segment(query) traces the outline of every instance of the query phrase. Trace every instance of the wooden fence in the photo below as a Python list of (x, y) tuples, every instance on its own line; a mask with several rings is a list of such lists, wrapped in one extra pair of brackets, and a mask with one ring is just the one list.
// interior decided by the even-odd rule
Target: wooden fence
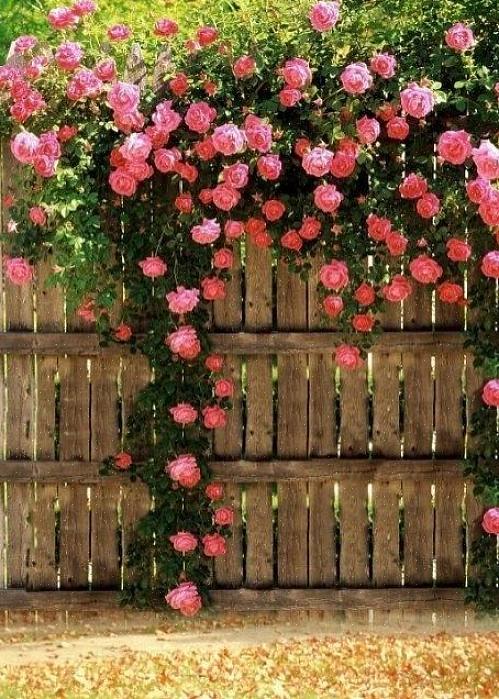
[[(463, 310), (438, 303), (421, 287), (402, 307), (396, 305), (381, 319), (386, 331), (374, 346), (364, 370), (343, 373), (332, 363), (335, 330), (321, 327), (316, 288), (317, 264), (307, 285), (281, 264), (273, 264), (270, 252), (248, 245), (242, 252), (225, 301), (214, 303), (212, 345), (225, 355), (237, 389), (227, 429), (215, 431), (213, 472), (225, 485), (237, 515), (228, 555), (216, 562), (215, 604), (232, 608), (376, 608), (460, 600), (468, 571), (468, 550), (481, 510), (462, 474), (468, 419), (481, 383), (463, 346)], [(146, 360), (115, 347), (99, 349), (98, 338), (65, 312), (63, 293), (43, 286), (51, 263), (40, 267), (33, 288), (3, 287), (0, 341), (0, 589), (0, 608), (87, 608), (113, 600), (126, 575), (123, 564), (134, 523), (151, 507), (147, 490), (120, 477), (99, 478), (99, 461), (119, 449), (134, 396), (151, 378)], [(12, 162), (4, 147), (2, 167), (4, 192), (8, 187)]]

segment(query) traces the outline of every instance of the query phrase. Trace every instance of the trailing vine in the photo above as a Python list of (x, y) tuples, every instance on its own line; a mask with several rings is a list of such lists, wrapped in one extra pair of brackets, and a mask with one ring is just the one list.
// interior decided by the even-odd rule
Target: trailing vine
[[(151, 30), (155, 42), (169, 46), (170, 56), (159, 86), (134, 84), (125, 71), (133, 30), (121, 24), (107, 29), (106, 42), (86, 41), (88, 22), (94, 22), (95, 2), (80, 0), (72, 6), (51, 11), (48, 18), (53, 31), (48, 42), (22, 36), (13, 43), (14, 60), (0, 69), (0, 127), (21, 167), (21, 196), (4, 196), (10, 219), (3, 237), (9, 251), (4, 274), (14, 285), (31, 282), (35, 261), (52, 254), (54, 272), (49, 282), (65, 288), (69, 307), (98, 328), (104, 342), (126, 343), (148, 356), (155, 380), (138, 396), (122, 452), (107, 460), (104, 471), (124, 470), (148, 484), (155, 508), (139, 523), (128, 562), (135, 573), (123, 597), (140, 605), (153, 604), (160, 596), (186, 616), (198, 612), (211, 582), (211, 558), (224, 554), (234, 514), (223, 502), (223, 487), (209, 479), (211, 430), (224, 428), (235, 387), (224, 372), (223, 358), (210, 352), (208, 337), (210, 303), (224, 298), (232, 266), (241, 246), (270, 247), (305, 279), (315, 256), (323, 260), (319, 275), (322, 308), (343, 337), (333, 356), (345, 371), (358, 368), (380, 328), (379, 315), (390, 304), (405, 301), (420, 284), (435, 290), (439, 302), (466, 308), (468, 341), (484, 377), (481, 403), (475, 412), (465, 468), (484, 504), (483, 532), (474, 545), (472, 598), (489, 607), (497, 603), (499, 500), (497, 409), (499, 405), (499, 367), (497, 285), (499, 277), (499, 151), (494, 143), (498, 121), (499, 67), (490, 51), (492, 30), (479, 28), (498, 13), (491, 3), (398, 2), (395, 9), (403, 20), (387, 28), (385, 18), (392, 4), (344, 2), (293, 3), (293, 13), (283, 12), (283, 4), (253, 3), (250, 8), (213, 10), (211, 20), (185, 38), (174, 20), (161, 18)], [(125, 288), (122, 316), (115, 320), (112, 312), (121, 283)]]

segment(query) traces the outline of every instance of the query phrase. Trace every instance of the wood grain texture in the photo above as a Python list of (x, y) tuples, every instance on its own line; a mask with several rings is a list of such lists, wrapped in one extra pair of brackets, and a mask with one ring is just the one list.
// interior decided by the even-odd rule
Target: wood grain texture
[(434, 513), (431, 495), (431, 483), (419, 480), (416, 471), (412, 480), (403, 480), (404, 524), (404, 559), (405, 585), (431, 585), (433, 580), (433, 535)]
[(435, 551), (437, 584), (444, 586), (455, 584), (464, 584), (465, 574), (465, 550), (464, 543), (465, 529), (463, 513), (464, 487), (464, 478), (457, 476), (451, 478), (440, 477), (436, 480), (435, 510)]

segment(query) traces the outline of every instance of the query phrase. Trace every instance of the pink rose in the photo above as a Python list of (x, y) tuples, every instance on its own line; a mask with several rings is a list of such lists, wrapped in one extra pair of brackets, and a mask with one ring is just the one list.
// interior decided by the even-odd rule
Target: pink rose
[(409, 134), (410, 130), (408, 122), (402, 117), (392, 117), (387, 123), (387, 134), (389, 138), (402, 141), (406, 139)]
[(184, 120), (189, 129), (202, 134), (207, 132), (211, 128), (211, 123), (217, 116), (216, 110), (206, 103), (204, 102), (198, 102), (190, 105), (186, 113)]
[(170, 80), (168, 84), (171, 91), (177, 96), (182, 96), (188, 92), (189, 88), (189, 81), (187, 76), (183, 73), (178, 73), (175, 77)]
[(328, 316), (333, 318), (339, 316), (345, 306), (341, 297), (332, 295), (329, 295), (324, 298), (323, 303), (323, 307), (325, 312)]
[(169, 100), (165, 100), (157, 105), (152, 117), (153, 123), (158, 127), (169, 134), (176, 130), (182, 121), (182, 117), (172, 107), (172, 102)]
[(203, 223), (195, 226), (191, 229), (191, 236), (194, 241), (200, 244), (210, 244), (217, 240), (220, 235), (221, 229), (216, 219), (203, 219)]
[(35, 135), (27, 131), (22, 131), (15, 136), (11, 141), (10, 146), (13, 155), (21, 164), (32, 164), (33, 162), (39, 146), (39, 138)]
[(409, 297), (412, 292), (412, 285), (409, 279), (402, 275), (395, 275), (392, 279), (389, 284), (385, 285), (381, 290), (384, 297), (387, 301), (396, 303), (404, 300)]
[(154, 152), (154, 163), (157, 170), (164, 173), (174, 172), (181, 158), (181, 152), (176, 148), (169, 149), (161, 148)]
[(47, 16), (47, 19), (50, 25), (55, 29), (60, 30), (75, 26), (78, 22), (78, 17), (72, 8), (64, 7), (60, 7), (50, 10)]
[(92, 323), (96, 321), (95, 302), (91, 299), (85, 301), (78, 307), (77, 312), (78, 317), (82, 319), (86, 322)]
[(482, 398), (484, 403), (489, 406), (495, 408), (499, 407), (499, 379), (490, 379), (484, 386), (482, 392)]
[(244, 224), (240, 221), (232, 220), (228, 220), (224, 226), (224, 232), (227, 239), (232, 240), (240, 238), (244, 233)]
[(178, 33), (179, 29), (177, 22), (168, 18), (162, 18), (157, 20), (154, 26), (154, 35), (162, 37), (170, 37), (175, 35)]
[(354, 294), (355, 300), (361, 305), (371, 305), (375, 300), (375, 291), (373, 286), (363, 281), (356, 290)]
[(117, 469), (122, 470), (128, 470), (132, 464), (132, 458), (130, 454), (126, 452), (120, 452), (114, 456), (114, 464)]
[(456, 23), (447, 30), (445, 34), (445, 43), (451, 48), (457, 51), (462, 52), (474, 46), (475, 40), (472, 30), (466, 25), (462, 23)]
[(213, 266), (218, 269), (230, 269), (233, 265), (234, 259), (233, 252), (229, 249), (225, 248), (221, 248), (214, 253), (213, 258)]
[(215, 557), (222, 556), (226, 554), (226, 541), (224, 537), (217, 533), (212, 534), (208, 534), (202, 537), (203, 551), (204, 555), (210, 557)]
[(145, 161), (136, 160), (138, 161), (127, 162), (125, 169), (137, 182), (141, 182), (153, 176), (154, 172), (153, 168)]
[(491, 251), (484, 256), (481, 263), (481, 270), (485, 277), (499, 279), (499, 250)]
[(427, 219), (432, 218), (438, 214), (440, 210), (440, 201), (438, 197), (433, 193), (426, 193), (417, 201), (416, 209), (418, 213), (422, 218)]
[(194, 583), (188, 582), (183, 582), (177, 587), (170, 591), (165, 597), (166, 602), (174, 609), (179, 610), (182, 615), (189, 617), (194, 616), (202, 606), (202, 601), (196, 586)]
[(216, 186), (211, 192), (213, 204), (219, 209), (225, 211), (229, 211), (235, 207), (239, 203), (241, 196), (240, 192), (237, 190), (223, 183)]
[(333, 1), (321, 0), (312, 7), (309, 13), (310, 22), (313, 28), (314, 29), (319, 32), (324, 32), (329, 31), (335, 27), (340, 17), (340, 10), (339, 3)]
[(213, 501), (222, 499), (224, 496), (224, 490), (222, 484), (218, 483), (211, 483), (206, 486), (205, 491), (206, 495), (209, 499)]
[(220, 372), (222, 369), (224, 364), (224, 360), (222, 356), (217, 354), (211, 354), (206, 358), (205, 362), (205, 366), (212, 372)]
[(499, 533), (499, 507), (494, 507), (488, 509), (485, 513), (482, 520), (482, 527), (486, 533), (497, 536)]
[(299, 58), (287, 60), (280, 72), (287, 86), (294, 89), (302, 89), (311, 83), (312, 79), (312, 73), (309, 64), (306, 60)]
[(257, 168), (258, 172), (261, 177), (270, 181), (273, 181), (278, 179), (281, 173), (282, 167), (282, 163), (278, 155), (265, 155), (258, 158), (257, 163)]
[(272, 199), (265, 202), (262, 207), (262, 212), (265, 217), (268, 221), (274, 222), (280, 219), (284, 215), (286, 208), (284, 204), (280, 201), (276, 199)]
[(188, 488), (193, 488), (198, 484), (201, 478), (201, 473), (195, 457), (191, 454), (182, 454), (167, 464), (165, 470), (173, 481), (178, 483), (182, 486)]
[(375, 318), (370, 314), (357, 314), (353, 316), (351, 323), (354, 329), (358, 332), (369, 332), (373, 329), (375, 322)]
[(417, 199), (423, 196), (427, 192), (428, 186), (426, 179), (414, 173), (407, 175), (399, 186), (399, 191), (402, 198), (409, 199)]
[(92, 14), (97, 11), (97, 4), (92, 0), (78, 0), (72, 4), (71, 10), (78, 16), (81, 17)]
[(386, 79), (393, 77), (395, 74), (397, 63), (395, 57), (392, 55), (384, 53), (374, 55), (370, 60), (370, 67), (373, 72)]
[(451, 260), (455, 262), (463, 262), (467, 261), (470, 257), (472, 252), (471, 246), (463, 240), (452, 238), (446, 242), (447, 257)]
[(138, 264), (142, 271), (145, 276), (153, 279), (157, 277), (164, 276), (167, 271), (167, 265), (160, 257), (156, 256), (150, 256), (142, 260)]
[(182, 359), (189, 360), (195, 359), (201, 351), (201, 345), (196, 331), (194, 327), (190, 325), (183, 325), (177, 330), (169, 334), (165, 340), (165, 343), (174, 354), (178, 354)]
[(368, 215), (366, 222), (368, 231), (368, 236), (377, 242), (383, 242), (392, 229), (392, 224), (390, 220), (386, 218), (380, 217), (372, 213)]
[(182, 425), (188, 425), (193, 423), (197, 420), (198, 416), (198, 412), (191, 404), (187, 403), (180, 403), (175, 406), (169, 409), (170, 414), (175, 422)]
[(443, 275), (443, 269), (435, 260), (424, 254), (417, 257), (410, 262), (409, 268), (412, 276), (417, 281), (423, 284), (434, 283)]
[(102, 60), (95, 66), (94, 71), (97, 77), (104, 82), (112, 82), (116, 78), (117, 74), (117, 69), (115, 60), (111, 58), (107, 58)]
[(284, 87), (279, 93), (279, 101), (282, 106), (289, 108), (294, 107), (301, 100), (302, 96), (300, 90), (288, 87)]
[(221, 526), (231, 526), (234, 521), (234, 512), (233, 508), (229, 507), (220, 507), (214, 511), (214, 521), (216, 525)]
[(385, 239), (385, 243), (389, 252), (393, 256), (399, 256), (404, 254), (406, 250), (408, 243), (408, 239), (400, 233), (392, 230), (388, 232)]
[(178, 314), (184, 314), (192, 311), (199, 303), (199, 289), (188, 289), (182, 286), (178, 286), (176, 290), (166, 294), (166, 299), (168, 303), (168, 307), (170, 312)]
[(71, 71), (77, 68), (80, 64), (84, 54), (80, 44), (72, 42), (65, 42), (58, 47), (55, 54), (55, 59), (58, 66), (62, 69), (67, 71)]
[(240, 57), (234, 62), (233, 67), (233, 72), (234, 76), (238, 79), (243, 79), (249, 77), (253, 75), (256, 69), (256, 62), (254, 58), (247, 55), (245, 55)]
[(127, 342), (132, 337), (133, 333), (132, 328), (128, 325), (123, 322), (119, 324), (114, 333), (114, 338), (119, 341), (123, 342)]
[(249, 176), (249, 166), (239, 162), (224, 168), (223, 173), (223, 181), (229, 186), (235, 189), (239, 189), (244, 187), (247, 185)]
[(215, 382), (214, 388), (215, 396), (220, 399), (233, 397), (234, 392), (234, 386), (232, 380), (228, 379), (220, 379)]
[(111, 108), (118, 113), (132, 113), (137, 109), (140, 99), (140, 88), (134, 84), (118, 81), (112, 86), (108, 96), (108, 102)]
[(172, 544), (175, 551), (182, 553), (189, 553), (195, 550), (197, 546), (198, 542), (196, 537), (189, 532), (184, 531), (180, 531), (176, 534), (171, 536), (170, 535), (169, 540)]
[(373, 85), (373, 79), (366, 64), (361, 62), (357, 62), (349, 65), (343, 71), (340, 76), (343, 88), (348, 94), (357, 95), (363, 94)]
[(114, 192), (121, 196), (131, 197), (135, 194), (137, 186), (137, 181), (125, 168), (119, 167), (110, 174), (109, 179), (109, 184)]
[(57, 160), (48, 155), (39, 154), (34, 157), (33, 165), (36, 173), (42, 177), (49, 178), (55, 175), (57, 164)]
[(215, 150), (227, 156), (236, 154), (244, 150), (246, 143), (246, 138), (244, 132), (239, 129), (235, 124), (225, 124), (215, 128), (212, 137), (212, 142)]
[(305, 217), (300, 228), (298, 232), (301, 238), (305, 240), (313, 240), (317, 238), (320, 234), (321, 230), (321, 222), (317, 218), (313, 217)]
[(8, 279), (13, 285), (20, 286), (26, 284), (32, 281), (33, 277), (33, 269), (27, 260), (21, 257), (15, 257), (5, 259), (5, 272)]
[(471, 202), (476, 204), (480, 204), (484, 198), (488, 195), (491, 189), (491, 186), (489, 181), (482, 178), (477, 178), (477, 179), (468, 181), (466, 185), (466, 189), (468, 197)]
[(129, 38), (132, 34), (131, 29), (127, 26), (123, 24), (117, 24), (110, 27), (107, 31), (107, 35), (109, 40), (118, 42), (119, 41), (123, 41)]
[(207, 161), (211, 160), (216, 156), (217, 152), (215, 148), (211, 137), (207, 137), (201, 141), (197, 142), (194, 147), (196, 153), (201, 160)]
[(227, 413), (224, 409), (217, 405), (212, 406), (207, 406), (202, 409), (203, 420), (203, 424), (206, 429), (214, 429), (221, 428), (225, 427), (227, 420)]
[(71, 140), (77, 135), (78, 131), (78, 127), (74, 126), (66, 125), (62, 125), (59, 129), (57, 133), (57, 138), (61, 143), (65, 143)]
[(119, 130), (126, 134), (130, 134), (133, 131), (139, 131), (144, 128), (145, 118), (143, 114), (138, 111), (132, 112), (114, 112), (114, 123), (118, 130)]
[(47, 220), (47, 216), (45, 210), (39, 206), (35, 206), (30, 208), (29, 213), (29, 217), (32, 223), (39, 226), (45, 226)]
[(343, 199), (343, 195), (338, 191), (335, 185), (329, 184), (321, 184), (314, 191), (314, 202), (318, 209), (326, 213), (334, 213), (339, 207)]
[(302, 160), (302, 166), (307, 174), (317, 177), (321, 177), (327, 174), (331, 167), (333, 159), (333, 153), (324, 147), (316, 147), (306, 153)]
[(482, 200), (479, 206), (478, 212), (483, 221), (486, 225), (493, 226), (499, 225), (499, 191), (491, 188), (487, 194)]
[(246, 118), (244, 124), (244, 131), (249, 149), (256, 150), (262, 153), (266, 153), (270, 150), (272, 143), (272, 129), (270, 125), (255, 115), (250, 114)]
[(359, 140), (362, 144), (371, 144), (376, 142), (380, 134), (380, 124), (376, 119), (365, 116), (356, 121), (356, 129)]
[(478, 174), (480, 177), (486, 180), (494, 180), (499, 178), (499, 150), (488, 140), (482, 140), (479, 148), (473, 148), (472, 151), (473, 160), (477, 168)]
[(203, 26), (197, 30), (196, 36), (200, 46), (206, 46), (212, 43), (218, 39), (219, 33), (217, 29), (213, 27), (209, 26)]
[(146, 135), (142, 133), (131, 133), (125, 140), (119, 151), (125, 160), (129, 161), (146, 160), (148, 157), (152, 149), (152, 143), (150, 138)]
[(308, 138), (301, 137), (297, 139), (294, 145), (294, 152), (298, 157), (302, 158), (311, 148), (311, 144)]
[(438, 154), (445, 160), (455, 165), (462, 165), (468, 157), (470, 157), (472, 150), (470, 134), (463, 130), (458, 131), (447, 131), (441, 134), (438, 141), (437, 148)]
[(29, 51), (35, 47), (39, 43), (36, 37), (29, 35), (25, 35), (17, 38), (13, 43), (13, 48), (15, 53), (19, 54), (23, 54)]
[(335, 352), (334, 358), (339, 367), (349, 370), (353, 370), (361, 367), (364, 363), (361, 357), (359, 348), (348, 344), (343, 344), (338, 346)]
[(439, 285), (437, 291), (439, 300), (445, 303), (457, 303), (461, 302), (464, 298), (464, 291), (461, 285), (448, 281), (446, 281)]
[(332, 259), (330, 263), (322, 266), (319, 273), (319, 277), (321, 282), (326, 288), (338, 291), (347, 286), (349, 282), (349, 275), (348, 268), (345, 262)]
[(408, 85), (400, 94), (402, 108), (406, 113), (415, 118), (421, 119), (428, 115), (433, 110), (435, 103), (435, 98), (431, 89), (419, 85), (414, 82)]
[(219, 300), (223, 300), (226, 296), (226, 291), (225, 282), (221, 279), (217, 277), (206, 277), (201, 280), (201, 287), (203, 299), (210, 301)]
[(287, 249), (296, 251), (296, 252), (300, 251), (303, 245), (303, 241), (299, 234), (295, 229), (291, 229), (282, 236), (280, 240), (282, 246)]
[(345, 178), (350, 176), (354, 172), (356, 164), (356, 159), (353, 154), (343, 150), (338, 150), (335, 154), (331, 166), (330, 171), (333, 176), (337, 178)]
[(188, 192), (177, 195), (175, 199), (174, 204), (177, 209), (182, 213), (186, 213), (187, 214), (192, 212), (193, 206), (193, 202), (192, 195)]

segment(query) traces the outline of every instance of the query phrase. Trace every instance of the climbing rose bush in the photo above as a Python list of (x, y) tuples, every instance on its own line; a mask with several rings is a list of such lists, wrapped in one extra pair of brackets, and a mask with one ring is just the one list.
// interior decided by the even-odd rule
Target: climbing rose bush
[[(134, 61), (126, 63), (134, 30), (123, 24), (103, 28), (101, 46), (85, 40), (89, 22), (95, 22), (96, 3), (83, 1), (49, 11), (47, 19), (54, 32), (49, 46), (31, 35), (16, 38), (10, 62), (0, 68), (1, 125), (19, 169), (20, 186), (3, 197), (10, 216), (3, 234), (10, 254), (3, 261), (9, 284), (31, 284), (35, 262), (48, 253), (53, 254), (53, 282), (65, 287), (70, 309), (102, 333), (103, 340), (136, 346), (149, 357), (156, 379), (138, 398), (122, 451), (106, 461), (106, 469), (124, 470), (148, 483), (156, 508), (140, 522), (128, 562), (137, 571), (124, 596), (140, 604), (151, 604), (161, 594), (172, 608), (189, 617), (200, 609), (212, 579), (210, 559), (224, 555), (235, 513), (223, 500), (223, 486), (210, 481), (208, 462), (212, 430), (224, 429), (235, 390), (221, 357), (210, 353), (207, 335), (209, 303), (223, 300), (240, 245), (271, 249), (305, 279), (315, 256), (320, 259), (318, 285), (323, 314), (340, 332), (333, 358), (342, 371), (354, 371), (365, 364), (366, 352), (380, 330), (380, 312), (417, 294), (418, 284), (434, 291), (439, 302), (474, 311), (469, 336), (487, 378), (473, 425), (473, 446), (466, 466), (486, 504), (498, 505), (499, 483), (493, 463), (497, 442), (495, 423), (499, 397), (499, 353), (491, 335), (498, 320), (495, 290), (499, 274), (499, 150), (487, 124), (499, 115), (493, 74), (473, 56), (481, 49), (471, 22), (451, 20), (445, 8), (430, 7), (431, 31), (403, 25), (383, 37), (380, 28), (360, 46), (354, 18), (337, 1), (300, 5), (289, 43), (286, 32), (260, 35), (240, 22), (235, 32), (204, 23), (186, 38), (173, 18), (161, 17), (149, 29), (148, 40), (168, 47), (169, 57), (153, 87), (133, 74)], [(483, 515), (484, 537), (476, 544), (477, 594), (487, 599), (493, 577), (497, 506)], [(113, 320), (117, 281), (127, 289), (121, 317)]]

